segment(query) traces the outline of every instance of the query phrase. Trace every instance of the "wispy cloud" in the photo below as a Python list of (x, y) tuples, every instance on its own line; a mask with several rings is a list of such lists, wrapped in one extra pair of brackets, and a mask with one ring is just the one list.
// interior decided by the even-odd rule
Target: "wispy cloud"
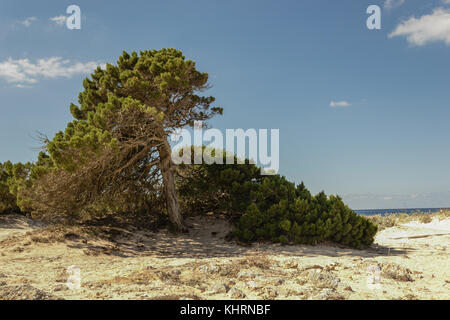
[(58, 25), (63, 26), (65, 24), (67, 17), (63, 15), (59, 15), (61, 16), (57, 16), (49, 18), (49, 20), (57, 24)]
[(348, 107), (352, 105), (349, 102), (345, 101), (331, 101), (329, 105), (329, 106), (333, 108), (338, 107)]
[(384, 8), (388, 10), (390, 10), (394, 8), (398, 7), (404, 4), (405, 0), (385, 0), (384, 4)]
[(28, 17), (23, 20), (19, 21), (18, 22), (18, 23), (25, 26), (26, 27), (30, 27), (32, 23), (38, 20), (36, 17)]
[(14, 59), (10, 58), (0, 63), (0, 77), (10, 83), (16, 84), (17, 87), (26, 87), (37, 82), (41, 79), (45, 78), (49, 79), (62, 78), (60, 77), (69, 78), (78, 74), (86, 74), (92, 72), (100, 63), (91, 61), (83, 63), (79, 62), (72, 62), (59, 57), (53, 57), (45, 59), (39, 59), (35, 64), (28, 59)]
[(419, 18), (412, 17), (398, 25), (393, 32), (389, 34), (389, 38), (400, 36), (405, 36), (409, 43), (416, 46), (422, 46), (429, 43), (442, 41), (449, 45), (450, 45), (450, 9), (436, 8), (432, 14), (424, 15)]

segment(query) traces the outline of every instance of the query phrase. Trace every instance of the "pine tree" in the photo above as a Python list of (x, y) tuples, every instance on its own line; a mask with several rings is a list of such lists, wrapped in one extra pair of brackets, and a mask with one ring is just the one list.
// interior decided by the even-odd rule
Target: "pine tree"
[[(75, 120), (68, 124), (64, 132), (59, 132), (54, 139), (47, 142), (47, 150), (54, 164), (53, 174), (58, 174), (60, 178), (43, 178), (48, 186), (57, 183), (63, 178), (68, 181), (53, 192), (51, 199), (56, 206), (59, 198), (69, 198), (73, 206), (69, 211), (75, 210), (75, 203), (80, 209), (82, 203), (92, 206), (96, 199), (104, 199), (109, 194), (108, 203), (116, 203), (123, 198), (123, 207), (134, 205), (131, 209), (138, 210), (151, 206), (147, 200), (141, 198), (159, 193), (158, 189), (161, 184), (166, 204), (167, 213), (172, 223), (180, 230), (186, 230), (180, 211), (177, 193), (175, 187), (175, 167), (172, 161), (171, 150), (168, 140), (169, 135), (186, 126), (192, 126), (195, 121), (204, 121), (221, 112), (221, 108), (209, 108), (215, 98), (202, 96), (200, 92), (208, 88), (208, 74), (197, 71), (194, 61), (185, 59), (181, 51), (174, 49), (163, 49), (158, 50), (124, 53), (118, 58), (117, 65), (107, 64), (105, 69), (98, 67), (91, 76), (83, 81), (84, 90), (79, 94), (78, 105), (71, 104), (70, 110)], [(62, 189), (71, 190), (64, 193)]]

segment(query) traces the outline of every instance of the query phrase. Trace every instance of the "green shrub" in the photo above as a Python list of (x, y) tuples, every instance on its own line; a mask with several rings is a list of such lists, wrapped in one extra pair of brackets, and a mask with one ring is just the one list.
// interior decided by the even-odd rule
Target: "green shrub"
[(352, 247), (359, 247), (372, 244), (378, 227), (364, 217), (358, 215), (344, 204), (341, 198), (337, 196), (328, 197), (322, 192), (312, 197), (303, 184), (296, 187), (282, 177), (276, 175), (264, 177), (261, 184), (256, 184), (255, 189), (250, 197), (252, 202), (237, 224), (234, 234), (239, 240), (247, 242), (252, 241), (262, 241), (267, 240), (280, 243), (315, 244), (325, 241), (330, 241)]
[(198, 213), (205, 212), (222, 212), (238, 216), (234, 236), (242, 242), (269, 241), (280, 243), (315, 244), (325, 241), (329, 241), (352, 247), (359, 247), (371, 244), (377, 231), (377, 226), (367, 219), (357, 214), (343, 203), (341, 198), (337, 196), (327, 197), (323, 191), (313, 197), (303, 183), (296, 185), (279, 175), (261, 176), (259, 168), (247, 161), (245, 164), (225, 165), (219, 164), (185, 165), (181, 166), (185, 176), (179, 180), (179, 189), (181, 201), (185, 206), (185, 212), (191, 210)]
[(30, 172), (32, 165), (31, 163), (26, 163), (24, 164), (20, 163), (14, 164), (9, 161), (4, 163), (0, 163), (0, 214), (5, 213), (21, 213), (18, 202), (18, 194), (21, 188), (25, 186), (29, 181)]
[[(178, 168), (179, 177), (177, 183), (177, 188), (180, 198), (183, 213), (205, 213), (209, 212), (224, 213), (230, 215), (242, 215), (250, 203), (250, 194), (255, 186), (255, 183), (260, 183), (262, 178), (259, 168), (251, 164), (246, 160), (244, 164), (226, 165), (216, 163), (209, 165), (204, 164), (198, 165), (189, 165), (181, 164)], [(194, 162), (194, 153), (197, 147), (191, 147), (191, 161)], [(222, 151), (223, 163), (226, 163), (226, 152)], [(215, 156), (216, 150), (212, 150), (212, 155)], [(179, 150), (181, 155), (184, 150)], [(235, 163), (238, 158), (234, 157)], [(202, 150), (206, 150), (203, 145)]]

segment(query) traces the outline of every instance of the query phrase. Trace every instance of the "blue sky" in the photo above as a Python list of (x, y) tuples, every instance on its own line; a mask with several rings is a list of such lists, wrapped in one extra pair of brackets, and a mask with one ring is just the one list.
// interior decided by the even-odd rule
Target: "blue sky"
[[(0, 161), (34, 161), (39, 144), (33, 138), (38, 131), (51, 136), (71, 120), (68, 108), (71, 102), (76, 102), (82, 81), (92, 66), (106, 62), (115, 62), (123, 49), (128, 51), (172, 47), (181, 49), (187, 57), (196, 61), (198, 69), (208, 72), (213, 87), (209, 92), (224, 109), (224, 115), (211, 120), (212, 126), (223, 130), (227, 128), (280, 128), (280, 173), (297, 182), (304, 181), (313, 192), (324, 191), (341, 195), (352, 208), (450, 207), (450, 0), (394, 0), (342, 0), (266, 1), (258, 0), (126, 1), (39, 1), (1, 0), (0, 8)], [(66, 7), (72, 4), (80, 5), (82, 17), (81, 30), (68, 30), (65, 25)], [(381, 7), (381, 30), (368, 30), (366, 26), (366, 8), (373, 3)]]

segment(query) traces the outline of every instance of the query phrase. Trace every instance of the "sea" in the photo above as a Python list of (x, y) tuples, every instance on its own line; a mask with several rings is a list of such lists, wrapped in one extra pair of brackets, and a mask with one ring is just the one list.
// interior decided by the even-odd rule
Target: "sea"
[(381, 216), (385, 216), (391, 214), (402, 213), (409, 214), (418, 213), (429, 214), (438, 212), (441, 210), (450, 210), (450, 208), (409, 208), (407, 209), (373, 209), (357, 210), (353, 210), (358, 214), (364, 216), (371, 216), (380, 214)]

